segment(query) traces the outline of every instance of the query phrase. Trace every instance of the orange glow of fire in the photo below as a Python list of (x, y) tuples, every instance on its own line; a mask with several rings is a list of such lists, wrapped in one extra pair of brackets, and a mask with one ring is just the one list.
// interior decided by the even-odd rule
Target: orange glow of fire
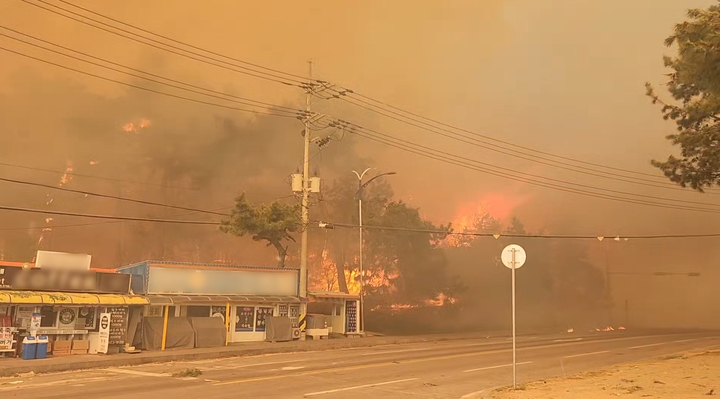
[(455, 298), (447, 297), (444, 293), (440, 293), (435, 299), (429, 299), (424, 301), (425, 305), (431, 306), (435, 306), (439, 307), (443, 306), (447, 304), (453, 304), (457, 303)]
[(599, 332), (608, 332), (616, 330), (613, 327), (609, 326), (602, 328), (596, 328), (596, 331)]
[[(480, 231), (488, 233), (500, 233), (492, 230), (490, 223), (494, 219), (498, 221), (503, 221), (509, 218), (517, 207), (527, 202), (527, 198), (514, 195), (498, 193), (482, 195), (479, 200), (471, 202), (457, 208), (456, 216), (452, 222), (453, 229), (457, 232), (476, 232)], [(447, 245), (456, 247), (471, 246), (472, 236), (451, 235), (447, 239)]]
[(626, 328), (622, 326), (620, 326), (616, 329), (621, 330), (626, 330)]
[(144, 118), (137, 122), (129, 122), (124, 124), (121, 128), (124, 132), (129, 133), (139, 133), (140, 130), (150, 127), (152, 123), (149, 119)]
[(60, 180), (59, 185), (59, 187), (62, 187), (71, 181), (73, 177), (72, 174), (73, 170), (74, 170), (71, 164), (69, 164), (66, 169)]
[(572, 333), (575, 331), (573, 330), (575, 329), (571, 328), (567, 330), (567, 333)]

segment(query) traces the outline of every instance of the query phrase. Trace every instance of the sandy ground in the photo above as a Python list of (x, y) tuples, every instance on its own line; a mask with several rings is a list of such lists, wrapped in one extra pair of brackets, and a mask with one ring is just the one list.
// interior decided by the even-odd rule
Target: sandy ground
[(712, 350), (700, 352), (690, 352), (641, 363), (616, 366), (605, 370), (539, 381), (520, 386), (518, 390), (506, 388), (496, 390), (483, 396), (488, 399), (595, 399), (617, 397), (662, 398), (682, 399), (720, 397), (720, 347)]

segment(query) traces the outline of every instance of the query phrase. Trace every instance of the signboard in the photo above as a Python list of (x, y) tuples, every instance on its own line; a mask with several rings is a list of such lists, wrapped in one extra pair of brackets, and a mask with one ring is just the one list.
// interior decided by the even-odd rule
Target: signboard
[(128, 312), (128, 308), (124, 307), (110, 307), (108, 310), (110, 314), (110, 321), (109, 344), (112, 345), (124, 345), (127, 333)]
[(59, 252), (43, 251), (37, 251), (36, 258), (36, 268), (53, 269), (86, 271), (89, 270), (91, 262), (91, 255), (83, 254), (76, 254)]
[(0, 327), (0, 351), (8, 351), (13, 349), (13, 333), (14, 329), (11, 327)]
[(224, 323), (225, 322), (226, 312), (226, 307), (224, 306), (212, 306), (211, 309), (211, 317), (216, 317), (222, 319)]
[(125, 294), (129, 293), (131, 275), (126, 274), (108, 273), (101, 273), (90, 271), (43, 269), (34, 268), (26, 269), (16, 267), (0, 266), (0, 289), (15, 290), (48, 291), (109, 293)]
[(205, 270), (159, 267), (151, 267), (149, 273), (148, 294), (195, 294), (218, 295), (256, 295), (279, 296), (296, 296), (298, 292), (298, 270), (278, 271), (215, 270)]
[(109, 345), (111, 313), (101, 313), (99, 321), (99, 342), (98, 353), (102, 353), (107, 354)]
[(249, 332), (253, 331), (254, 310), (255, 308), (251, 306), (247, 307), (238, 307), (236, 311), (235, 332)]

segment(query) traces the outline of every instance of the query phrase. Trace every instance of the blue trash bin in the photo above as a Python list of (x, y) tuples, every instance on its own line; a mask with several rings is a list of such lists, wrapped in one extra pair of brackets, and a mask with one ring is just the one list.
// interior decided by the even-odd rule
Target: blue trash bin
[(46, 336), (39, 336), (37, 340), (36, 348), (36, 352), (35, 359), (43, 359), (47, 358), (48, 341), (48, 337)]
[(23, 342), (22, 355), (22, 360), (32, 360), (36, 358), (37, 341), (35, 337), (29, 336), (24, 338)]

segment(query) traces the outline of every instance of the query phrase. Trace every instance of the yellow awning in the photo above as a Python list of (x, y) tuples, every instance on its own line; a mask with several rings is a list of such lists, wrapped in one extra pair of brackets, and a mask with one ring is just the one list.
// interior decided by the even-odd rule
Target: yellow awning
[(111, 294), (97, 294), (77, 293), (55, 292), (25, 291), (4, 291), (0, 290), (0, 303), (50, 305), (56, 304), (73, 305), (145, 305), (150, 303), (145, 297), (127, 295)]

